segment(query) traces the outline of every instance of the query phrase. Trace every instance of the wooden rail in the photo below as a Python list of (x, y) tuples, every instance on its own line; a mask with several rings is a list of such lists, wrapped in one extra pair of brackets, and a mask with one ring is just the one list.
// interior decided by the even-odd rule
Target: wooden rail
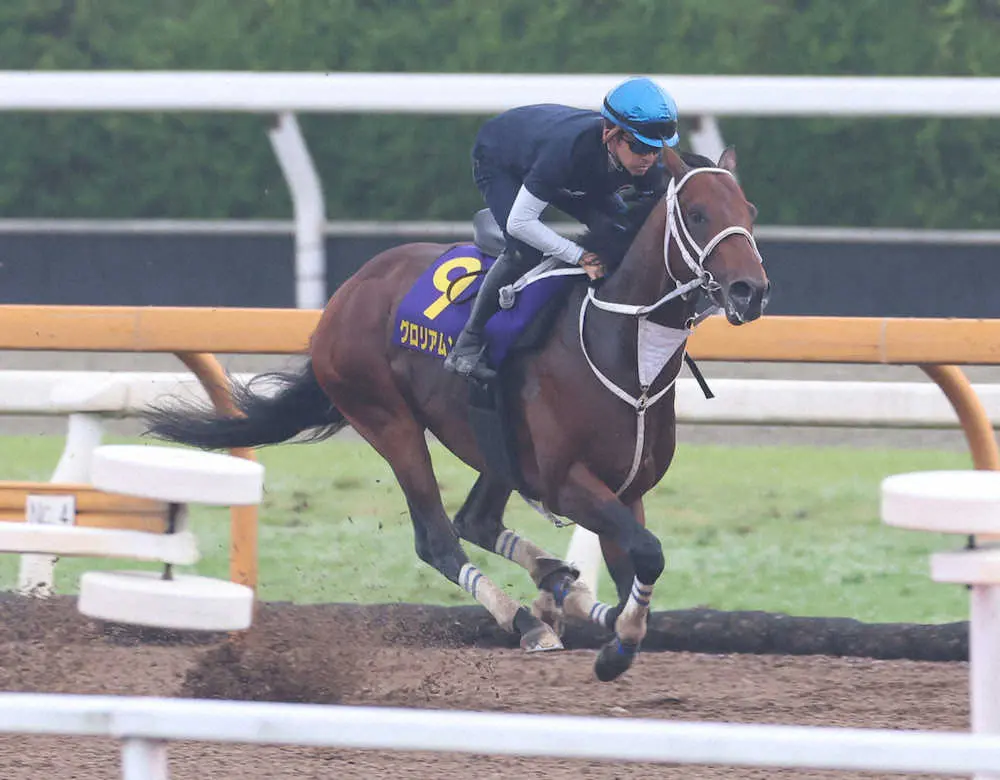
[[(0, 305), (0, 349), (41, 350), (286, 354), (304, 351), (321, 314), (314, 310), (173, 307), (107, 307)], [(985, 365), (1000, 365), (1000, 320), (802, 317), (773, 316), (736, 328), (719, 318), (710, 318), (693, 334), (689, 346), (692, 356), (700, 360), (847, 363)]]
[(25, 518), (25, 508), (29, 495), (73, 495), (75, 499), (75, 526), (140, 531), (152, 533), (163, 533), (167, 531), (169, 507), (168, 503), (104, 492), (86, 484), (63, 484), (47, 482), (0, 482), (0, 522), (23, 522)]

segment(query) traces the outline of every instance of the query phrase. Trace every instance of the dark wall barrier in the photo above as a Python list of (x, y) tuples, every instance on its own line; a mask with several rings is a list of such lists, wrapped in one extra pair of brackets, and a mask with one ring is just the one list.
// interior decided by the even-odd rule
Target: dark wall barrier
[(1000, 245), (968, 245), (917, 243), (860, 243), (759, 241), (773, 289), (768, 313), (787, 315), (927, 317), (1000, 318)]
[(294, 240), (289, 236), (222, 235), (65, 233), (35, 234), (0, 234), (0, 302), (19, 304), (56, 304), (266, 307), (294, 307)]
[[(189, 306), (293, 307), (295, 303), (294, 240), (287, 234), (203, 233), (54, 233), (0, 232), (0, 303)], [(922, 240), (882, 242), (761, 238), (759, 242), (774, 289), (768, 314), (799, 315), (1000, 318), (1000, 244), (933, 243)], [(408, 236), (387, 234), (379, 236), (329, 236), (326, 241), (328, 287), (331, 293), (369, 258), (387, 248), (416, 239)], [(418, 239), (453, 243), (455, 236), (442, 234)]]

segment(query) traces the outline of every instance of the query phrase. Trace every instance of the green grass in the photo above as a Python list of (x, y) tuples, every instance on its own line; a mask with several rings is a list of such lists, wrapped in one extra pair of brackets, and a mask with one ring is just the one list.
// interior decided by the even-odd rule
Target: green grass
[[(869, 621), (943, 622), (967, 617), (967, 595), (963, 588), (931, 583), (928, 574), (930, 551), (959, 547), (963, 539), (885, 528), (878, 518), (878, 488), (883, 476), (911, 470), (969, 468), (968, 457), (960, 453), (796, 447), (681, 446), (672, 469), (646, 502), (649, 526), (662, 541), (668, 564), (654, 597), (655, 610), (705, 606), (721, 609), (759, 609), (801, 615), (847, 616)], [(369, 447), (356, 441), (335, 439), (321, 444), (281, 446), (260, 451), (267, 475), (260, 531), (260, 594), (263, 599), (300, 602), (385, 602), (470, 603), (466, 595), (416, 558), (406, 506), (388, 467)], [(47, 479), (59, 457), (62, 437), (0, 437), (0, 462), (4, 479)], [(228, 572), (228, 511), (195, 507), (192, 512), (203, 555), (196, 571), (225, 578)], [(564, 554), (572, 530), (553, 528), (515, 496), (508, 506), (507, 524), (556, 554)], [(475, 475), (439, 446), (432, 449), (445, 504), (451, 514), (459, 507)], [(487, 574), (525, 601), (534, 591), (526, 573), (511, 563), (472, 547), (469, 555)], [(123, 561), (66, 560), (57, 567), (57, 589), (72, 593), (81, 572), (93, 568), (122, 568)], [(9, 589), (16, 579), (17, 556), (0, 558), (0, 588)], [(613, 589), (605, 578), (601, 596), (610, 600)]]

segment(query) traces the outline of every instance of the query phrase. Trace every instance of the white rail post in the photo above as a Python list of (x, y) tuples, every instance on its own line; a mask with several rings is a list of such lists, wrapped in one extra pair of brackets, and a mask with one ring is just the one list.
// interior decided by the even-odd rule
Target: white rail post
[(580, 572), (580, 580), (586, 584), (596, 598), (598, 594), (600, 568), (603, 558), (599, 538), (596, 534), (577, 525), (573, 530), (571, 540), (566, 553), (566, 561), (573, 564)]
[(700, 154), (714, 161), (718, 161), (725, 149), (725, 143), (715, 117), (708, 115), (694, 116), (694, 126), (687, 132), (691, 148), (695, 153)]
[(324, 198), (321, 182), (294, 114), (286, 112), (279, 115), (277, 125), (269, 131), (269, 138), (289, 187), (294, 208), (296, 248), (296, 308), (323, 309), (327, 301), (324, 232), (326, 220)]
[(167, 742), (158, 740), (131, 738), (125, 738), (122, 747), (122, 780), (169, 780), (167, 749)]
[[(1000, 588), (996, 585), (973, 585), (970, 594), (969, 651), (971, 713), (971, 728), (974, 733), (989, 734), (1000, 734)], [(1000, 774), (976, 775), (976, 780), (1000, 780)]]
[[(102, 442), (103, 428), (102, 418), (97, 414), (75, 413), (69, 415), (66, 443), (60, 459), (50, 481), (54, 483), (87, 483), (89, 479), (90, 462), (93, 451)], [(49, 555), (29, 555), (21, 556), (17, 591), (25, 595), (45, 597), (52, 595), (54, 585), (54, 571), (57, 558)]]

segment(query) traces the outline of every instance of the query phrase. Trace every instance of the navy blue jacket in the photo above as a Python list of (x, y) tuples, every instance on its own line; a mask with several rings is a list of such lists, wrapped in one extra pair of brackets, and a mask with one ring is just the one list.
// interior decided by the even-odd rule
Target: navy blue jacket
[(503, 168), (517, 177), (532, 195), (555, 206), (581, 222), (589, 222), (588, 215), (595, 211), (606, 214), (616, 211), (614, 194), (631, 185), (643, 195), (660, 194), (666, 189), (666, 172), (660, 162), (639, 178), (613, 166), (602, 140), (602, 116), (597, 112), (553, 104), (538, 104), (511, 109), (487, 121), (481, 128), (476, 140), (474, 155), (483, 162)]

